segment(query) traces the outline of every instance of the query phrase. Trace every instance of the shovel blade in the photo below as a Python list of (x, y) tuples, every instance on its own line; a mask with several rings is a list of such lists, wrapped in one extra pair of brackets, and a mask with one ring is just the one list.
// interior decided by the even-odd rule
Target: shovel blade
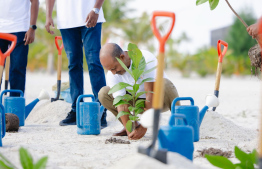
[(149, 148), (145, 148), (140, 146), (139, 148), (138, 146), (138, 152), (142, 154), (146, 155), (155, 159), (165, 164), (167, 164), (167, 151), (166, 149), (156, 150), (150, 147)]

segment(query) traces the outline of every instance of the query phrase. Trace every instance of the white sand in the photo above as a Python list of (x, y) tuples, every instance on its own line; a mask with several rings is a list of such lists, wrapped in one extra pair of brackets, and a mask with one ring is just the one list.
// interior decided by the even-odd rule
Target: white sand
[[(0, 150), (5, 156), (19, 167), (18, 149), (22, 146), (26, 148), (32, 153), (35, 160), (43, 156), (48, 156), (48, 168), (63, 168), (67, 169), (90, 168), (115, 168), (118, 166), (123, 166), (130, 157), (133, 166), (142, 164), (142, 163), (157, 167), (157, 166), (166, 167), (156, 161), (143, 157), (143, 160), (135, 160), (141, 158), (137, 153), (137, 146), (150, 144), (151, 129), (149, 130), (144, 138), (138, 141), (132, 141), (130, 145), (108, 144), (104, 143), (106, 139), (110, 138), (113, 133), (122, 129), (121, 125), (109, 111), (107, 119), (109, 127), (102, 130), (100, 135), (96, 136), (78, 135), (76, 132), (76, 126), (72, 126), (60, 127), (58, 124), (67, 114), (70, 109), (70, 104), (60, 101), (50, 103), (50, 101), (41, 101), (35, 108), (28, 117), (23, 128), (22, 126), (18, 133), (7, 133), (3, 140), (3, 146)], [(224, 77), (221, 79), (220, 96), (220, 105), (215, 112), (211, 111), (207, 112), (200, 129), (201, 136), (201, 140), (194, 144), (195, 148), (194, 157), (194, 164), (199, 168), (204, 167), (209, 168), (213, 168), (205, 158), (199, 157), (197, 150), (213, 147), (229, 151), (233, 151), (235, 144), (246, 151), (252, 151), (252, 149), (257, 148), (258, 121), (259, 117), (260, 85), (260, 81), (254, 77), (234, 77), (228, 78)], [(190, 78), (182, 78), (176, 71), (167, 71), (168, 75), (177, 88), (180, 96), (190, 96), (194, 98), (195, 102), (201, 109), (205, 103), (205, 95), (213, 92), (215, 77), (210, 77), (203, 79), (194, 76)], [(51, 87), (56, 81), (56, 75), (51, 76), (39, 73), (28, 73), (27, 78), (26, 95), (27, 103), (36, 98), (41, 88), (48, 90), (51, 94)], [(85, 93), (91, 93), (91, 88), (87, 72), (85, 75)], [(170, 111), (162, 114), (161, 125), (166, 125), (170, 115)], [(67, 81), (68, 77), (67, 73), (62, 73), (62, 80)], [(185, 168), (182, 163), (177, 163), (177, 168)], [(183, 104), (189, 104), (189, 102), (183, 102)], [(121, 138), (127, 140), (127, 136)], [(237, 161), (233, 157), (232, 161)]]

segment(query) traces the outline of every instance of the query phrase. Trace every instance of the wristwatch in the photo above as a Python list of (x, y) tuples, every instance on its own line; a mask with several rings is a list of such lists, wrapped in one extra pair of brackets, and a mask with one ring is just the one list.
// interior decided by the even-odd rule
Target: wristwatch
[(96, 8), (91, 9), (96, 13), (94, 14), (99, 14), (99, 10), (100, 9)]
[(35, 29), (36, 31), (37, 27), (36, 25), (30, 25), (30, 29), (31, 27), (34, 31)]

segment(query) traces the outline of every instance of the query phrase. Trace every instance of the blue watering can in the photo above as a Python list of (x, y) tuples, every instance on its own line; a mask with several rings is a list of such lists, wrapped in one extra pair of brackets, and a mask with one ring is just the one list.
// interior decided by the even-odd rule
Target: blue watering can
[[(199, 110), (198, 106), (196, 106), (195, 107), (193, 98), (189, 97), (179, 97), (173, 100), (172, 104), (171, 109), (172, 114), (184, 114), (189, 125), (193, 127), (194, 143), (195, 142), (199, 141), (199, 129), (205, 114), (209, 107), (216, 107), (219, 105), (219, 101), (217, 97), (214, 95), (207, 95), (206, 100), (206, 104), (203, 109), (199, 112)], [(187, 105), (175, 106), (175, 105), (177, 101), (181, 101), (184, 100), (189, 100), (191, 103), (191, 105)], [(180, 124), (180, 120), (179, 122), (177, 118), (175, 121), (176, 126)]]
[(4, 105), (5, 113), (12, 113), (17, 115), (19, 119), (19, 126), (24, 126), (25, 120), (27, 118), (31, 111), (37, 103), (41, 100), (50, 98), (48, 93), (44, 90), (41, 91), (37, 99), (36, 99), (26, 106), (25, 105), (25, 100), (23, 92), (20, 90), (5, 90), (1, 93), (1, 97), (0, 99), (2, 104), (3, 95), (6, 93), (19, 93), (20, 95), (20, 97), (5, 97), (4, 100)]
[[(170, 151), (178, 153), (192, 161), (193, 161), (193, 154), (194, 150), (193, 139), (193, 129), (192, 127), (187, 125), (186, 115), (176, 114), (172, 114), (169, 121), (169, 125), (167, 126), (161, 126), (159, 130), (158, 137), (159, 150), (160, 149), (166, 149)], [(175, 125), (175, 119), (178, 120), (178, 119), (182, 119), (183, 123), (182, 125)]]
[[(77, 100), (76, 106), (77, 124), (77, 133), (83, 135), (96, 135), (100, 134), (101, 122), (101, 118), (104, 110), (104, 106), (100, 106), (99, 102), (95, 102), (95, 99), (93, 95), (80, 95)], [(86, 97), (90, 97), (92, 98), (92, 102), (79, 102)]]
[(5, 135), (6, 130), (5, 123), (5, 117), (4, 108), (2, 104), (0, 104), (1, 110), (0, 114), (1, 113), (0, 119), (1, 117), (0, 122), (0, 131), (1, 129), (0, 136), (0, 147), (2, 147), (2, 139)]

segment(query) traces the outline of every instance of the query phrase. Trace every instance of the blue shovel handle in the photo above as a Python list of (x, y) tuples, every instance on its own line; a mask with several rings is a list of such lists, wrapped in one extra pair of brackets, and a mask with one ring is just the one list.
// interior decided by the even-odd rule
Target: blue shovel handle
[[(94, 96), (90, 94), (86, 95), (80, 95), (77, 100), (76, 107), (77, 121), (80, 121), (78, 119), (80, 115), (79, 111), (79, 107), (80, 101), (83, 99), (81, 98), (90, 97), (92, 98), (92, 102), (96, 101), (95, 100)], [(77, 123), (77, 127), (82, 128), (82, 126), (81, 125)]]
[(2, 134), (2, 139), (5, 135), (6, 131), (5, 118), (5, 116), (4, 107), (1, 103), (0, 106), (2, 110), (1, 109), (2, 117), (2, 132), (1, 130)]
[(191, 101), (191, 105), (194, 105), (194, 101), (192, 97), (177, 97), (179, 98), (175, 98), (172, 103), (171, 108), (171, 113), (174, 114), (175, 112), (175, 106), (178, 101), (187, 100)]

